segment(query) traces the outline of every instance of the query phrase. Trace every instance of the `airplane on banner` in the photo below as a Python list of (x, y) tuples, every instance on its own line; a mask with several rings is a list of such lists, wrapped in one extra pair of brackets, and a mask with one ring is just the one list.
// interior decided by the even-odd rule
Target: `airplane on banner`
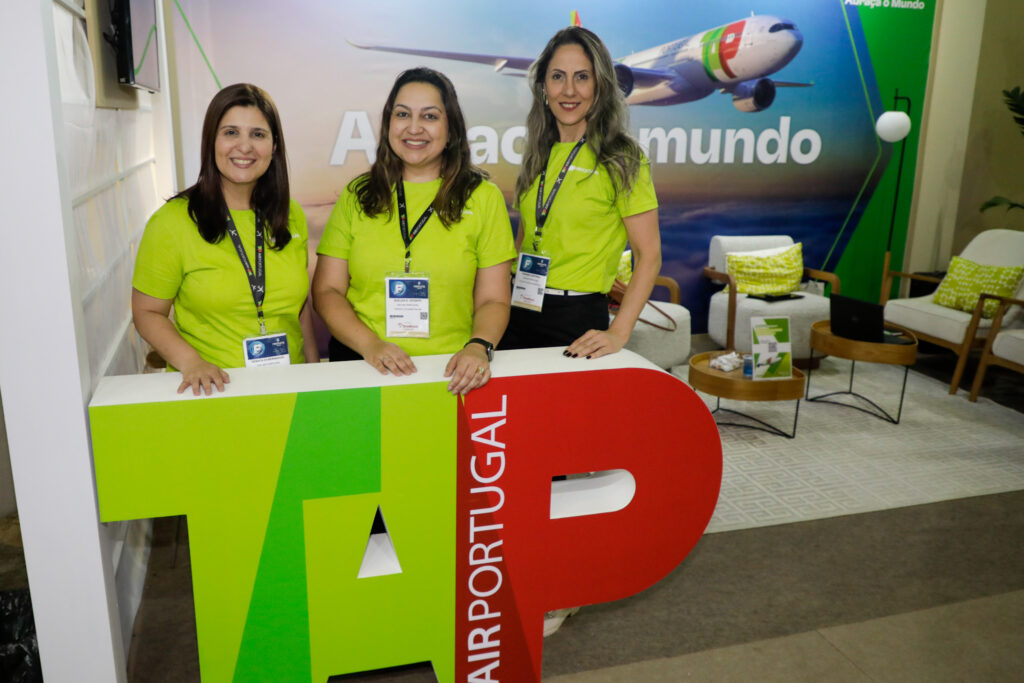
[[(731, 95), (735, 108), (746, 113), (765, 110), (774, 102), (777, 87), (808, 87), (814, 84), (777, 81), (767, 77), (788, 65), (802, 47), (803, 37), (792, 21), (775, 16), (756, 15), (750, 17), (632, 54), (617, 61), (614, 66), (619, 85), (630, 104), (664, 106), (700, 100), (717, 90)], [(506, 75), (524, 77), (534, 58), (464, 53), (352, 43), (355, 48), (493, 65), (496, 72), (511, 70)], [(575, 12), (573, 24), (579, 25)]]

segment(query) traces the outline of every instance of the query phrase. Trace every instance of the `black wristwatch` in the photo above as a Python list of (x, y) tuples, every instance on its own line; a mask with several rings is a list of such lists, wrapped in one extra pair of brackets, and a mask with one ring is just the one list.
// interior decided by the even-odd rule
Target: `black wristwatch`
[(494, 351), (494, 344), (484, 339), (475, 337), (468, 340), (464, 347), (470, 344), (475, 343), (482, 345), (486, 352), (487, 358), (489, 362), (493, 361)]

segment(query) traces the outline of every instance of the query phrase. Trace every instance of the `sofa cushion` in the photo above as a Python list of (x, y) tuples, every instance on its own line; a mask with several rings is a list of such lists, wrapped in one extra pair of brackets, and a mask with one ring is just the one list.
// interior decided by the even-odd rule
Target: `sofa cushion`
[[(971, 314), (958, 310), (937, 305), (932, 301), (934, 293), (923, 297), (890, 300), (885, 304), (884, 313), (885, 320), (953, 343), (961, 343), (971, 320)], [(991, 320), (983, 319), (979, 324), (977, 336), (984, 339), (991, 325)]]
[[(741, 353), (751, 353), (751, 334), (750, 317), (789, 317), (793, 358), (810, 358), (810, 331), (812, 323), (829, 318), (830, 307), (828, 298), (808, 293), (799, 293), (798, 298), (773, 302), (750, 298), (738, 293), (734, 337), (735, 350)], [(708, 321), (708, 335), (720, 346), (725, 347), (727, 341), (728, 293), (718, 292), (710, 298)]]
[(789, 247), (794, 243), (793, 239), (786, 235), (747, 235), (743, 236), (713, 235), (709, 244), (708, 261), (708, 266), (722, 272), (727, 270), (726, 257), (728, 253), (767, 249), (773, 247)]
[[(935, 304), (967, 312), (972, 313), (981, 294), (988, 293), (1003, 296), (1011, 296), (1015, 293), (1024, 273), (1024, 265), (1008, 266), (982, 265), (958, 256), (953, 256), (947, 273), (937, 289), (933, 300)], [(987, 300), (983, 306), (982, 316), (989, 319), (994, 315), (998, 305), (997, 300)]]
[(1000, 331), (1000, 332), (993, 341), (992, 354), (1019, 364), (1024, 365), (1024, 329)]
[(792, 292), (798, 289), (803, 272), (802, 251), (802, 244), (798, 242), (790, 247), (783, 248), (781, 252), (777, 248), (751, 252), (734, 252), (726, 255), (727, 270), (735, 279), (738, 293), (769, 294), (776, 294)]
[[(691, 319), (689, 311), (681, 305), (656, 300), (655, 305), (667, 314), (676, 325), (676, 329), (672, 331), (665, 330), (646, 324), (645, 320), (663, 327), (671, 327), (671, 322), (649, 305), (645, 305), (625, 347), (664, 369), (668, 369), (685, 363), (689, 356), (691, 345)], [(614, 311), (609, 318), (614, 321)]]

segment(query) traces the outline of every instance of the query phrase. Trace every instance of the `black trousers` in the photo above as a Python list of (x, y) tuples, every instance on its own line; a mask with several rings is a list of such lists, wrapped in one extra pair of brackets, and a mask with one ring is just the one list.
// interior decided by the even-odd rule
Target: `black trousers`
[(511, 310), (509, 325), (498, 347), (502, 350), (566, 346), (590, 329), (607, 330), (609, 325), (608, 300), (605, 294), (596, 293), (582, 296), (544, 296), (543, 311), (537, 312), (513, 306)]
[(336, 339), (332, 336), (329, 341), (328, 350), (330, 362), (340, 361), (363, 360), (362, 356)]

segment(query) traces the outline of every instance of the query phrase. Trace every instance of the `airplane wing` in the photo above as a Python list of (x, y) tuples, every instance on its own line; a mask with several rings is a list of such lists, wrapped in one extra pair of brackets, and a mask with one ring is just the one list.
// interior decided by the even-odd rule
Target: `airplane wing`
[(376, 45), (364, 45), (355, 43), (347, 40), (351, 46), (361, 49), (396, 53), (484, 64), (492, 65), (497, 72), (507, 68), (526, 71), (533, 62), (534, 58), (526, 58), (506, 56), (464, 53), (408, 48)]
[[(632, 75), (634, 87), (647, 88), (654, 87), (667, 82), (674, 82), (679, 80), (679, 76), (676, 72), (667, 70), (648, 69), (633, 67), (628, 67), (629, 71)], [(616, 72), (621, 68), (617, 63), (616, 65)]]
[(777, 81), (773, 81), (776, 87), (814, 87), (814, 82), (808, 83), (789, 82)]

